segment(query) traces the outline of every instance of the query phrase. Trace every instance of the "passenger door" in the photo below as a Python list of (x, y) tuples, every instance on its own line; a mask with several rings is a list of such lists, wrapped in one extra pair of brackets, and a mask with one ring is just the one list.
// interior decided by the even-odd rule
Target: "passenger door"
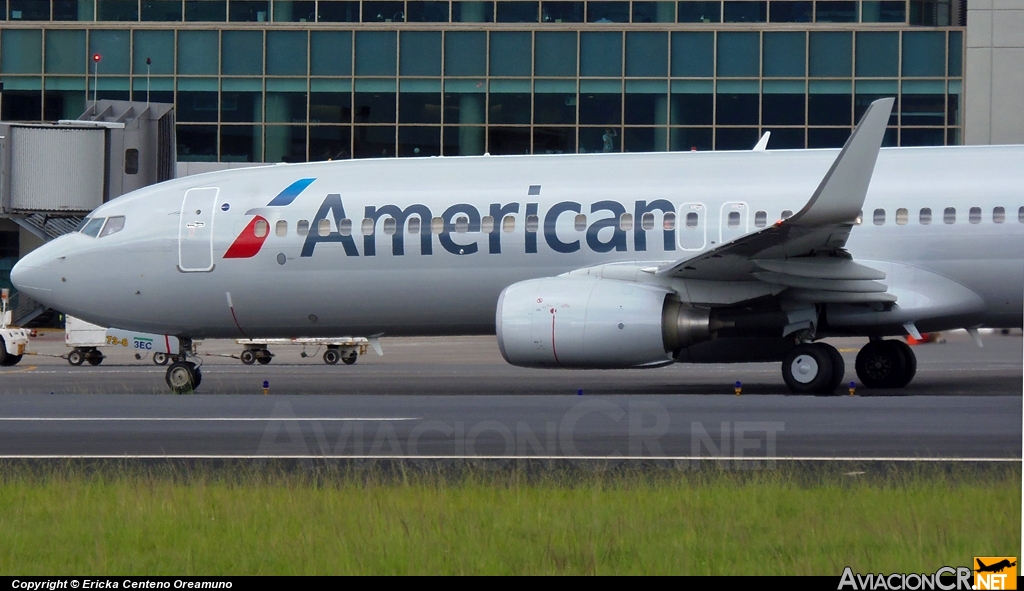
[(213, 228), (214, 214), (219, 188), (212, 187), (192, 189), (186, 192), (180, 214), (179, 229), (179, 258), (178, 269), (182, 272), (208, 272), (213, 270)]

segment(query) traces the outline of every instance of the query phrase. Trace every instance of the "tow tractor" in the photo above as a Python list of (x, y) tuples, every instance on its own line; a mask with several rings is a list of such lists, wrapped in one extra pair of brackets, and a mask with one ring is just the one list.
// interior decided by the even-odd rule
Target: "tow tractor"
[(30, 336), (30, 331), (26, 329), (11, 327), (12, 319), (12, 311), (8, 310), (9, 289), (5, 288), (0, 291), (0, 327), (0, 360), (0, 366), (14, 366), (20, 362), (25, 352)]
[[(371, 346), (378, 355), (384, 355), (376, 338), (354, 337), (337, 337), (335, 338), (298, 338), (266, 339), (239, 339), (235, 341), (244, 347), (242, 352), (237, 356), (243, 364), (251, 365), (257, 362), (264, 365), (269, 364), (274, 356), (268, 348), (272, 345), (299, 345), (303, 348), (300, 354), (303, 358), (316, 355), (321, 347), (326, 348), (322, 356), (323, 361), (329, 365), (334, 365), (341, 361), (348, 366), (355, 363), (360, 355), (364, 355)], [(310, 354), (306, 352), (306, 347), (315, 347), (314, 353)]]

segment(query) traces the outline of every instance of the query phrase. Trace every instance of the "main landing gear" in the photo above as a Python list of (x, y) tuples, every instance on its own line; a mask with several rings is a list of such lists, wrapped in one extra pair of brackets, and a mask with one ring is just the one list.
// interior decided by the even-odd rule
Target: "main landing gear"
[(868, 388), (880, 388), (887, 389), (902, 388), (910, 383), (916, 373), (917, 363), (916, 356), (910, 347), (902, 341), (896, 340), (871, 340), (858, 353), (855, 364), (857, 375), (863, 385)]
[[(797, 394), (834, 395), (844, 378), (845, 364), (839, 352), (831, 345), (821, 342), (801, 344), (793, 348), (784, 359), (782, 366), (783, 377), (790, 390)], [(860, 382), (867, 388), (895, 389), (905, 387), (913, 378), (916, 372), (917, 363), (915, 354), (907, 344), (898, 340), (872, 340), (861, 349), (856, 358), (855, 367)]]
[[(202, 374), (200, 368), (195, 363), (186, 360), (186, 353), (170, 357), (174, 360), (168, 367), (165, 378), (168, 385), (175, 394), (190, 394), (198, 388), (202, 380)], [(191, 351), (191, 342), (186, 339), (180, 339), (180, 351)]]

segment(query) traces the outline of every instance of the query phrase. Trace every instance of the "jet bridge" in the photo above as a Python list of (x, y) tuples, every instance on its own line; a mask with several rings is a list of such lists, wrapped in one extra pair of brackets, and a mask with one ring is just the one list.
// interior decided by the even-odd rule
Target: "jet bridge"
[[(98, 206), (121, 195), (148, 185), (174, 178), (176, 174), (176, 148), (173, 104), (99, 100), (77, 119), (45, 123), (0, 122), (0, 233), (16, 238), (19, 255), (23, 255), (43, 243), (74, 230), (81, 219)], [(38, 304), (18, 299), (14, 321), (23, 324), (42, 311)], [(4, 253), (0, 253), (0, 286), (9, 287), (9, 271), (14, 262), (5, 265)]]

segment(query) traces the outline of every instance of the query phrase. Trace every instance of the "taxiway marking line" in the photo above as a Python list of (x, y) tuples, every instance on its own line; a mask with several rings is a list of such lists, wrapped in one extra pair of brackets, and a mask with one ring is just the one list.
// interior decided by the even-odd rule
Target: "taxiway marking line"
[(27, 455), (0, 455), (0, 460), (19, 459), (245, 459), (269, 460), (274, 459), (305, 460), (478, 460), (603, 461), (746, 461), (798, 462), (802, 461), (825, 462), (891, 462), (908, 463), (912, 462), (997, 463), (1020, 463), (1022, 458), (946, 457), (831, 457), (824, 456), (794, 457), (785, 456), (755, 457), (675, 456), (537, 456), (487, 455), (470, 456), (462, 455), (244, 455), (190, 454), (122, 454), (31, 454)]
[(414, 417), (191, 417), (52, 417), (0, 417), (0, 422), (124, 422), (154, 422), (158, 421), (175, 422), (262, 422), (277, 421), (296, 422), (329, 421), (333, 422), (344, 421), (404, 421), (419, 420)]

